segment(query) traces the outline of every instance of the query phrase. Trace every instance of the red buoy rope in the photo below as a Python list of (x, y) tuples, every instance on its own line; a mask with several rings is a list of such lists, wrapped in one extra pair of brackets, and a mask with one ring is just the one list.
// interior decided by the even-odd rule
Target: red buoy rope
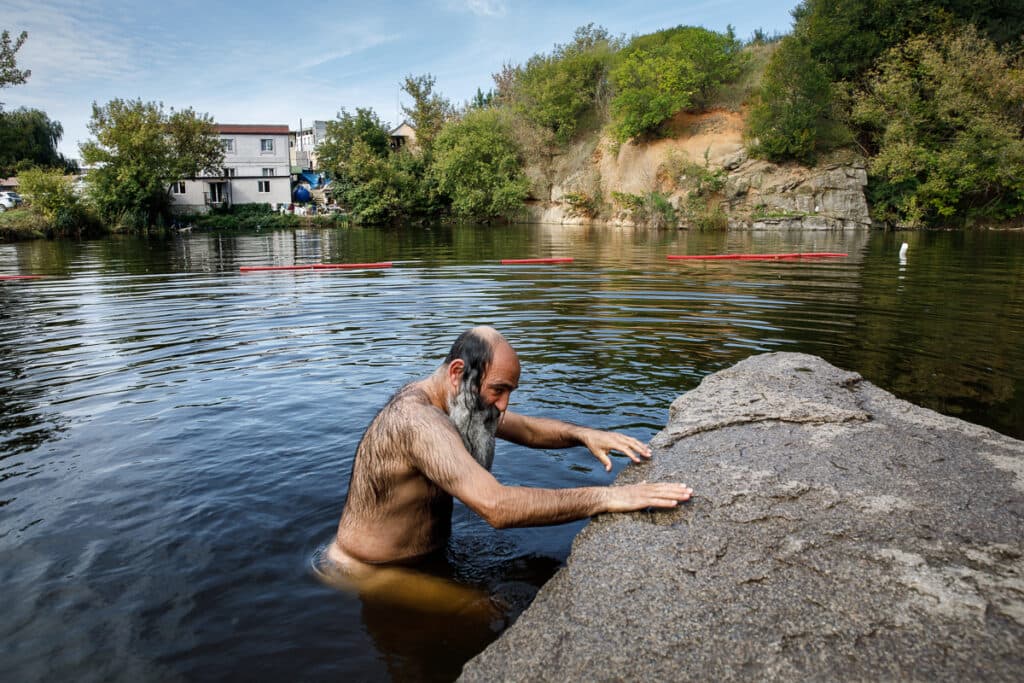
[(667, 255), (668, 260), (773, 260), (790, 259), (813, 258), (835, 258), (848, 256), (848, 253), (818, 252), (803, 252), (801, 253), (757, 254), (732, 254), (710, 255)]
[(573, 262), (575, 258), (569, 257), (553, 257), (549, 258), (535, 258), (513, 259), (501, 259), (500, 264), (505, 265), (530, 264), (561, 263), (566, 263)]
[(324, 263), (287, 266), (243, 266), (238, 269), (243, 273), (253, 272), (274, 271), (320, 270), (333, 269), (356, 269), (379, 268), (389, 268), (393, 266), (392, 262), (377, 262), (373, 263), (322, 264)]
[(0, 275), (0, 280), (21, 280), (38, 279), (44, 277), (39, 275)]

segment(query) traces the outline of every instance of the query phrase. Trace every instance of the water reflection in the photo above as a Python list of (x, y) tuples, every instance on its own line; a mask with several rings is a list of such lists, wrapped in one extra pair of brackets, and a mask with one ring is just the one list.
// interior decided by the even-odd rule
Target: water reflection
[[(213, 679), (447, 679), (495, 633), (451, 621), (413, 618), (326, 588), (308, 576), (304, 561), (337, 524), (356, 442), (375, 412), (401, 384), (432, 371), (456, 335), (471, 324), (493, 323), (516, 345), (523, 363), (522, 387), (514, 397), (516, 409), (650, 438), (665, 422), (668, 403), (708, 374), (763, 350), (813, 352), (917, 403), (1024, 438), (1024, 235), (1016, 233), (693, 233), (548, 226), (412, 228), (222, 233), (0, 246), (0, 272), (37, 272), (48, 279), (0, 284), (0, 550), (0, 578), (12, 599), (0, 628), (0, 654), (12, 679), (133, 677), (138, 680)], [(579, 525), (497, 532), (457, 505), (450, 559), (460, 582), (529, 598), (566, 555)], [(506, 484), (553, 487), (608, 484), (612, 479), (582, 450), (535, 452), (508, 444), (500, 446), (493, 473)], [(684, 263), (666, 261), (668, 253), (831, 251), (850, 253), (839, 261)], [(394, 260), (396, 268), (380, 271), (239, 274), (241, 265)], [(574, 256), (572, 264), (501, 267), (500, 257)], [(897, 256), (902, 241), (911, 245), (903, 270)]]

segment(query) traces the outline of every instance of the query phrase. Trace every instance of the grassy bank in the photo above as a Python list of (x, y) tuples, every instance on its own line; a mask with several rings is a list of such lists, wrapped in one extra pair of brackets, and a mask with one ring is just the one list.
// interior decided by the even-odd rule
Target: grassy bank
[(6, 210), (0, 214), (0, 242), (12, 242), (57, 236), (55, 227), (41, 215), (26, 208)]

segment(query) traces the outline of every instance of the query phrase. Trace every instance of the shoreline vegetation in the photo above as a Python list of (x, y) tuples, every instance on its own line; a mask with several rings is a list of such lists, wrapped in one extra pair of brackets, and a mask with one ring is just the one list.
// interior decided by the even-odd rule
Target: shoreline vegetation
[[(269, 208), (245, 206), (201, 215), (173, 216), (169, 193), (171, 182), (218, 172), (225, 158), (211, 117), (188, 110), (166, 112), (159, 103), (117, 99), (93, 109), (89, 141), (81, 146), (83, 160), (93, 168), (77, 188), (54, 153), (61, 126), (41, 113), (0, 111), (0, 143), (18, 126), (45, 127), (50, 148), (0, 156), (0, 174), (15, 172), (30, 207), (0, 213), (0, 241), (41, 237), (89, 237), (106, 232), (164, 230), (182, 224), (217, 229), (451, 221), (520, 222), (532, 206), (557, 202), (564, 214), (595, 223), (627, 221), (638, 226), (722, 230), (731, 224), (727, 165), (708, 153), (666, 156), (655, 178), (606, 177), (601, 162), (692, 134), (677, 122), (725, 112), (742, 120), (742, 156), (785, 167), (814, 167), (839, 150), (857, 156), (867, 175), (866, 203), (875, 228), (1020, 228), (1024, 222), (1024, 7), (997, 1), (901, 0), (883, 4), (804, 0), (794, 8), (792, 32), (778, 37), (757, 31), (745, 42), (729, 27), (723, 32), (682, 25), (628, 38), (592, 24), (579, 27), (569, 41), (493, 74), (493, 86), (458, 107), (438, 93), (433, 75), (408, 76), (400, 86), (413, 103), (401, 110), (416, 132), (414, 144), (392, 149), (388, 125), (371, 109), (340, 110), (319, 152), (320, 171), (331, 179), (329, 200), (345, 208), (345, 215), (308, 218), (270, 213)], [(3, 56), (12, 65), (26, 34), (13, 43), (4, 30)], [(14, 69), (4, 86), (24, 82), (31, 73)]]

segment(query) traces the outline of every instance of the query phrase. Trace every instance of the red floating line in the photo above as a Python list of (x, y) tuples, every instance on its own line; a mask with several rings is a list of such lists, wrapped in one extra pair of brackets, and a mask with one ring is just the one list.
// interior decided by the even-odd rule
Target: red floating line
[(20, 280), (39, 279), (45, 276), (37, 275), (0, 275), (0, 280)]
[(353, 269), (376, 268), (390, 268), (394, 264), (391, 262), (375, 262), (373, 263), (359, 263), (337, 264), (314, 264), (313, 269)]
[(388, 268), (392, 267), (392, 262), (377, 262), (375, 263), (324, 264), (323, 263), (288, 266), (252, 266), (248, 267), (244, 266), (239, 268), (240, 272), (286, 271), (309, 270), (342, 269)]
[(268, 266), (240, 267), (239, 271), (243, 273), (250, 272), (273, 271), (313, 270), (313, 265), (300, 265), (298, 266)]
[(836, 258), (849, 256), (847, 253), (819, 252), (805, 252), (801, 253), (761, 254), (733, 254), (711, 255), (668, 255), (666, 259), (673, 260), (775, 260), (790, 259), (813, 258)]
[(503, 265), (530, 264), (551, 263), (567, 263), (575, 261), (573, 257), (556, 257), (554, 258), (536, 258), (514, 259), (501, 259), (500, 263)]

